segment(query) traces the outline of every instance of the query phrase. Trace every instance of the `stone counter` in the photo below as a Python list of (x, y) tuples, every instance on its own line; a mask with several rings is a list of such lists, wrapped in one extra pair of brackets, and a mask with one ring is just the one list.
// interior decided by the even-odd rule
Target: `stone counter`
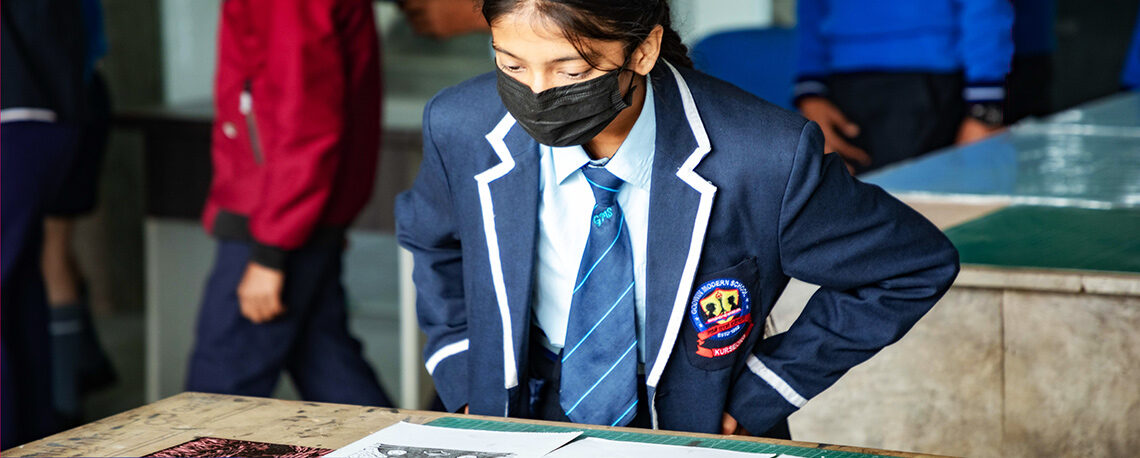
[[(789, 419), (794, 439), (974, 457), (999, 456), (1030, 457), (1051, 455), (1095, 457), (1133, 456), (1140, 443), (1140, 276), (1078, 272), (1022, 271), (966, 266), (948, 294), (900, 341), (853, 370)], [(805, 299), (813, 288), (800, 283), (789, 288)], [(777, 324), (789, 325), (792, 318), (785, 315)]]

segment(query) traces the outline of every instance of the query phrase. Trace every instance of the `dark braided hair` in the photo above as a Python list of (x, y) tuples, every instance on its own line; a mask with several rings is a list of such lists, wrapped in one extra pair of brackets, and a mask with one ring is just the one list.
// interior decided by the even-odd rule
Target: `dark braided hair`
[(557, 26), (588, 63), (595, 68), (599, 68), (594, 59), (598, 54), (583, 43), (586, 39), (623, 42), (627, 57), (643, 43), (655, 26), (660, 25), (664, 28), (659, 59), (664, 59), (676, 66), (692, 68), (693, 64), (688, 55), (688, 50), (672, 27), (671, 14), (667, 0), (483, 0), (482, 13), (489, 24), (507, 14), (526, 8), (532, 8), (535, 13)]

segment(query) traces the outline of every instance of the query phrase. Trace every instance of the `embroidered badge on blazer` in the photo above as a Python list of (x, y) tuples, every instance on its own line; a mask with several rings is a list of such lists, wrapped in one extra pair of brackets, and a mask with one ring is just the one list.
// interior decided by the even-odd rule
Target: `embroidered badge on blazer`
[(709, 358), (727, 355), (733, 352), (744, 342), (753, 326), (751, 315), (751, 298), (745, 285), (738, 280), (722, 278), (706, 282), (699, 287), (693, 297), (689, 311), (689, 317), (698, 333), (696, 354)]

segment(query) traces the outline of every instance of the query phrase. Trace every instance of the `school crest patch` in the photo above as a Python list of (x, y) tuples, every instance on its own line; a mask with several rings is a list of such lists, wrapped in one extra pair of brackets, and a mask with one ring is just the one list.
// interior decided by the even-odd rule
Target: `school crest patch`
[(727, 355), (733, 352), (744, 342), (753, 326), (751, 315), (751, 299), (748, 291), (744, 284), (737, 280), (729, 278), (722, 278), (703, 283), (696, 291), (690, 304), (689, 317), (697, 332), (697, 355), (710, 358)]

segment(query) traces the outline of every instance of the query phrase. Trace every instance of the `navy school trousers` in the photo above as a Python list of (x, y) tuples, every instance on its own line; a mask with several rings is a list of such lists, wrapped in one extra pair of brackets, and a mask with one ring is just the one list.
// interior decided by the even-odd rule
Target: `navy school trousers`
[(0, 388), (1, 414), (0, 448), (5, 449), (55, 433), (56, 421), (52, 398), (51, 359), (49, 317), (40, 264), (45, 203), (54, 198), (60, 187), (63, 172), (68, 170), (75, 153), (78, 130), (69, 124), (32, 121), (0, 123), (0, 212), (0, 244), (0, 336)]
[(341, 279), (343, 249), (339, 246), (305, 247), (292, 251), (286, 259), (284, 288), (282, 298), (286, 312), (268, 323), (254, 324), (241, 315), (236, 291), (251, 255), (252, 244), (241, 241), (220, 240), (218, 244), (215, 266), (208, 280), (198, 320), (195, 345), (191, 358), (187, 384), (187, 390), (238, 395), (271, 396), (282, 371), (288, 372), (303, 399), (310, 401), (379, 406), (392, 406), (374, 372), (363, 357), (360, 343), (351, 336), (348, 329), (345, 294)]

